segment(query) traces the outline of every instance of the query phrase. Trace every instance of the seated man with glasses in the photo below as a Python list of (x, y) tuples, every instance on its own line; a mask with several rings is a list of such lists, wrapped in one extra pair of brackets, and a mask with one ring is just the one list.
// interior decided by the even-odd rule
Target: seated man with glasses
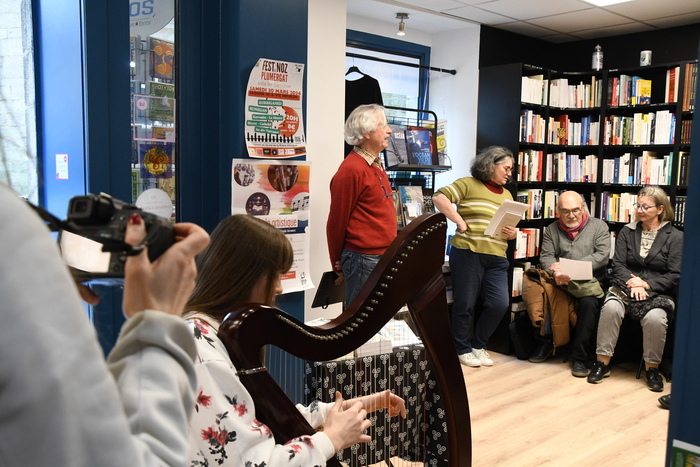
[[(557, 203), (557, 211), (559, 218), (544, 229), (540, 258), (541, 268), (536, 278), (534, 269), (524, 277), (523, 297), (533, 324), (537, 329), (537, 347), (528, 360), (534, 363), (542, 363), (553, 353), (556, 346), (566, 345), (570, 339), (569, 326), (575, 323), (575, 330), (570, 353), (573, 361), (572, 374), (577, 377), (586, 377), (588, 373), (587, 363), (589, 352), (593, 355), (593, 347), (603, 291), (601, 284), (606, 274), (606, 268), (610, 258), (610, 236), (607, 224), (601, 220), (590, 216), (584, 199), (578, 192), (567, 191), (560, 194)], [(592, 262), (593, 279), (589, 281), (574, 281), (561, 272), (560, 258)]]

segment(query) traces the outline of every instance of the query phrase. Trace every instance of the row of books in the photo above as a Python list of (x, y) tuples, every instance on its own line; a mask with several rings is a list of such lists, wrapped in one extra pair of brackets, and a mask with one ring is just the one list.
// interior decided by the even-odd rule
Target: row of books
[(521, 91), (521, 102), (539, 105), (547, 105), (548, 101), (548, 95), (547, 97), (548, 88), (547, 84), (548, 82), (541, 73), (540, 75), (522, 76)]
[(698, 65), (697, 61), (692, 63), (686, 63), (684, 69), (685, 76), (684, 77), (684, 89), (682, 107), (682, 111), (686, 112), (694, 110), (695, 101), (697, 90), (697, 81)]
[(668, 154), (660, 156), (654, 151), (643, 151), (641, 155), (632, 153), (626, 153), (619, 157), (612, 159), (605, 159), (603, 162), (602, 182), (608, 184), (617, 184), (668, 185), (672, 185), (672, 176), (674, 155), (672, 152)]
[(673, 144), (675, 140), (674, 136), (675, 130), (676, 118), (674, 114), (669, 111), (660, 111), (648, 113), (636, 113), (631, 116), (621, 116), (613, 115), (605, 118), (605, 126), (604, 145), (633, 145), (656, 144)]
[(520, 259), (538, 256), (540, 251), (540, 246), (541, 228), (519, 228), (517, 234), (515, 241), (515, 247), (513, 255), (514, 259)]
[(681, 126), (680, 143), (686, 145), (691, 145), (692, 129), (692, 125), (693, 119), (687, 119), (682, 121)]
[(581, 122), (572, 122), (567, 114), (549, 118), (548, 135), (548, 143), (559, 145), (599, 145), (599, 132), (600, 126), (598, 117), (588, 116), (584, 116), (580, 118)]
[(575, 182), (593, 182), (597, 181), (598, 159), (596, 155), (567, 154), (563, 152), (545, 154), (540, 150), (529, 149), (518, 152), (517, 176), (519, 181)]
[(540, 115), (528, 109), (522, 109), (520, 116), (520, 142), (529, 143), (535, 143), (544, 144), (545, 140), (545, 128), (546, 120)]
[(578, 84), (570, 84), (567, 78), (552, 79), (550, 82), (549, 101), (549, 105), (553, 107), (568, 108), (589, 108), (601, 106), (602, 88), (603, 88), (601, 80), (595, 76), (592, 76), (590, 83), (584, 83), (580, 80)]
[(525, 190), (518, 190), (516, 193), (516, 201), (530, 205), (523, 215), (523, 219), (540, 219), (542, 215), (543, 202), (542, 197), (542, 189), (529, 189)]
[(644, 79), (638, 76), (622, 75), (609, 78), (608, 87), (608, 102), (610, 102), (610, 106), (642, 105), (651, 103), (651, 95), (652, 81), (649, 79)]
[(634, 210), (633, 206), (636, 201), (636, 194), (632, 193), (617, 193), (603, 192), (601, 195), (601, 219), (610, 222), (620, 222), (627, 223), (631, 221)]

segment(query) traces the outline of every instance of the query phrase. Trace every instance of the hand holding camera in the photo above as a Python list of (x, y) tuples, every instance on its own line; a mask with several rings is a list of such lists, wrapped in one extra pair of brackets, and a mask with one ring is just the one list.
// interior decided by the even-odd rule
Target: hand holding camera
[[(148, 253), (143, 251), (126, 259), (125, 266), (123, 309), (126, 316), (130, 317), (142, 310), (153, 309), (176, 315), (180, 315), (195, 284), (196, 270), (194, 259), (209, 243), (209, 236), (205, 230), (193, 223), (180, 223), (173, 226), (177, 241), (163, 254), (151, 263)], [(146, 226), (139, 214), (133, 212), (126, 227), (125, 241), (131, 245), (138, 245), (146, 236)]]

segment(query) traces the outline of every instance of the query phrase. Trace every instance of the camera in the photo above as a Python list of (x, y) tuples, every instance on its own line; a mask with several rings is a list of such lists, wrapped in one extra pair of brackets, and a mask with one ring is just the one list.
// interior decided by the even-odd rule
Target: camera
[(168, 249), (175, 241), (175, 233), (172, 223), (167, 219), (141, 210), (135, 206), (116, 199), (105, 193), (99, 195), (91, 194), (74, 197), (70, 200), (65, 225), (71, 229), (62, 228), (59, 235), (59, 243), (64, 262), (68, 265), (75, 279), (80, 282), (89, 282), (116, 285), (123, 283), (125, 262), (131, 247), (124, 242), (127, 225), (132, 214), (139, 214), (143, 219), (147, 234), (144, 241), (147, 246), (149, 259), (153, 261)]

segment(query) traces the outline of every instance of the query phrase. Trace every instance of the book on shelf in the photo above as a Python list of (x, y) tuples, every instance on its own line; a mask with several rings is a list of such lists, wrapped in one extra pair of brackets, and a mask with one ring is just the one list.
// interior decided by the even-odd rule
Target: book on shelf
[(679, 151), (679, 159), (678, 174), (677, 185), (682, 186), (688, 186), (688, 181), (689, 165), (690, 153), (687, 151)]
[(515, 227), (523, 217), (523, 214), (529, 209), (529, 205), (521, 202), (505, 200), (496, 211), (485, 231), (485, 235), (491, 236), (495, 238), (502, 238), (501, 233), (502, 228), (506, 226)]
[(410, 164), (427, 166), (434, 165), (438, 165), (436, 146), (433, 131), (429, 128), (409, 126), (406, 130), (406, 144), (408, 152), (408, 159)]
[(669, 68), (666, 72), (665, 95), (665, 102), (669, 103), (673, 103), (677, 102), (678, 96), (678, 91), (680, 75), (680, 65), (675, 67)]
[(651, 97), (652, 81), (648, 79), (641, 79), (641, 78), (637, 80), (636, 94), (637, 96), (637, 103), (640, 105), (651, 104)]
[(675, 196), (674, 217), (674, 224), (678, 227), (684, 228), (684, 223), (686, 210), (687, 196)]
[(397, 230), (401, 229), (405, 226), (403, 216), (403, 210), (399, 192), (397, 189), (392, 192), (395, 208), (395, 213), (397, 226)]
[(522, 295), (522, 284), (524, 272), (524, 268), (520, 266), (514, 266), (512, 273), (512, 284), (511, 297), (517, 297)]
[(546, 98), (547, 80), (544, 79), (544, 75), (538, 74), (539, 75), (522, 76), (521, 89), (521, 102), (541, 105), (545, 105), (547, 102)]
[(528, 205), (528, 209), (525, 212), (525, 219), (539, 219), (542, 215), (542, 189), (528, 189), (524, 190), (518, 190), (516, 194), (517, 198), (517, 201)]
[(409, 185), (407, 186), (399, 186), (398, 189), (402, 210), (404, 226), (409, 224), (413, 220), (423, 214), (425, 206), (424, 205), (423, 190), (421, 186), (413, 186)]
[(402, 164), (409, 164), (408, 152), (406, 142), (406, 126), (398, 124), (389, 124), (389, 126), (392, 130), (392, 133), (389, 139), (387, 148), (384, 152), (385, 156), (385, 165), (388, 168)]
[(435, 128), (435, 143), (437, 150), (437, 161), (438, 165), (448, 165), (447, 156), (446, 127), (447, 123), (447, 119), (437, 119), (437, 127), (434, 121), (430, 120), (421, 120), (420, 123), (421, 127), (430, 129)]

